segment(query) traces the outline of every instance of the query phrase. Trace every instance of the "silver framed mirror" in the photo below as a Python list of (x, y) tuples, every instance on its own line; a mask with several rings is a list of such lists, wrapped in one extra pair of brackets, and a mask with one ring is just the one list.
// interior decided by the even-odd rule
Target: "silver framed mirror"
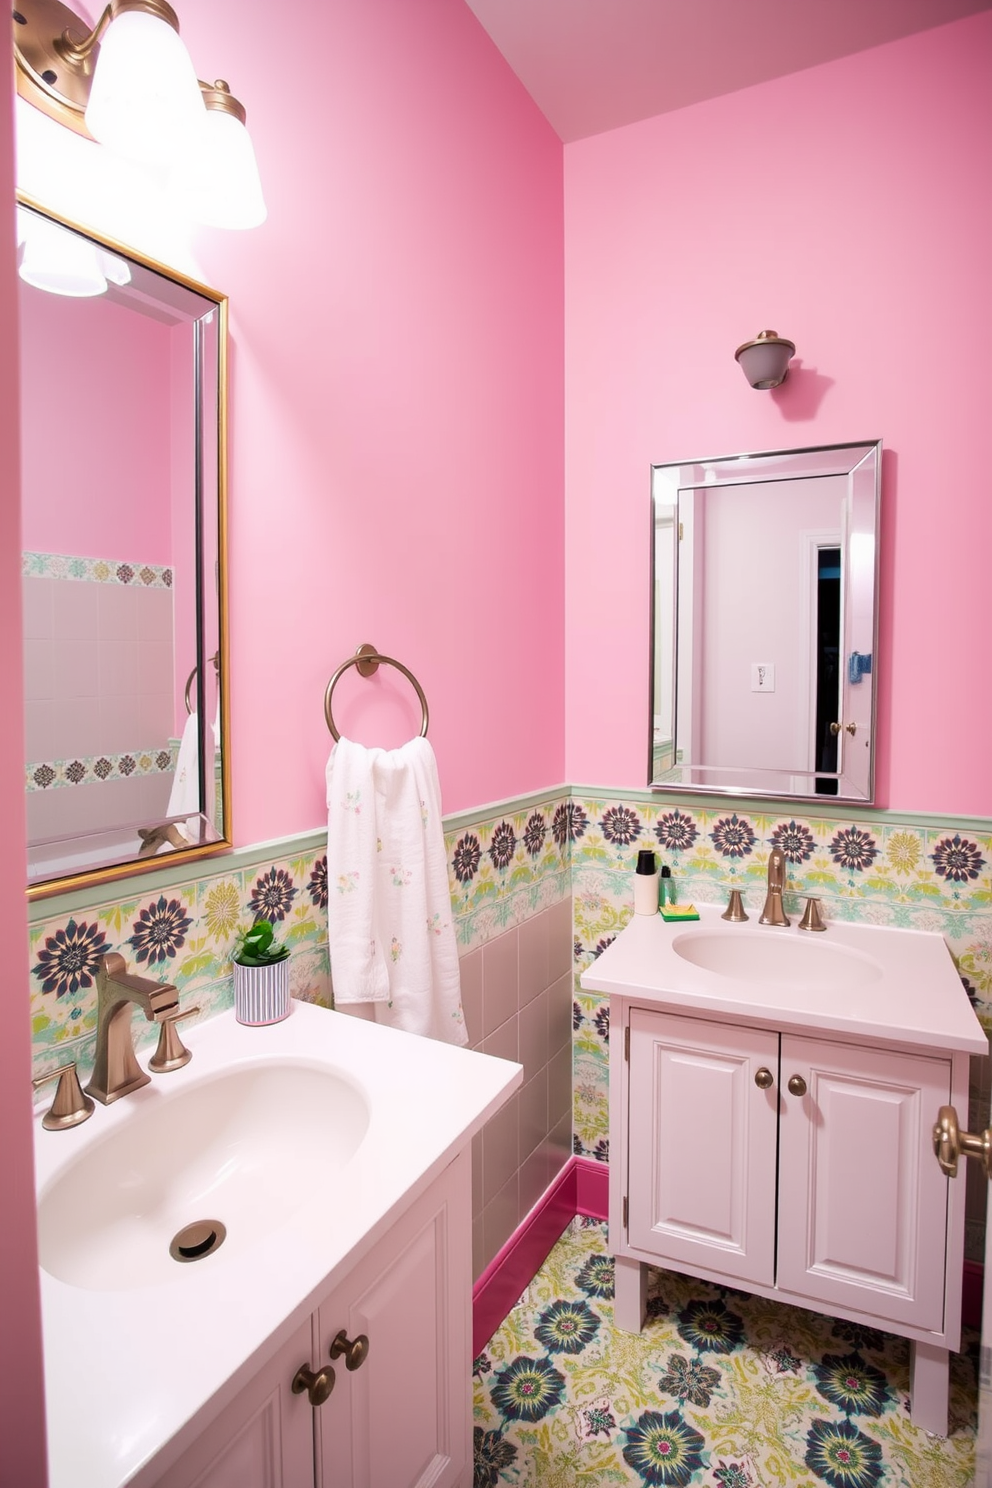
[(17, 209), (19, 287), (26, 800), (29, 898), (226, 850), (231, 844), (227, 697), (226, 499), (227, 298), (91, 230), (66, 221), (19, 193)]
[(874, 787), (881, 441), (872, 441), (657, 465), (652, 467), (652, 590), (651, 731), (648, 780), (651, 788), (803, 800), (828, 799), (872, 804)]

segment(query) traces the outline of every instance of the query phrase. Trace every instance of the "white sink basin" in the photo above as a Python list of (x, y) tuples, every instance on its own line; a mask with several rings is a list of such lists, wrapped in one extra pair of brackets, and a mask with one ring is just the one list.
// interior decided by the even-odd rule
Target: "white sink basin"
[(873, 957), (848, 947), (827, 941), (808, 931), (800, 940), (797, 933), (791, 934), (768, 928), (767, 932), (740, 933), (700, 930), (679, 934), (672, 943), (672, 950), (682, 959), (718, 975), (745, 981), (784, 984), (805, 988), (822, 989), (868, 985), (879, 980), (884, 971)]
[[(301, 1061), (278, 1060), (219, 1072), (171, 1091), (154, 1084), (125, 1099), (132, 1104), (127, 1120), (86, 1146), (43, 1191), (38, 1204), (40, 1265), (54, 1277), (77, 1287), (103, 1291), (122, 1291), (179, 1281), (204, 1267), (216, 1269), (283, 1224), (314, 1198), (316, 1172), (323, 1184), (345, 1166), (360, 1147), (369, 1125), (369, 1103), (360, 1086), (341, 1073)], [(221, 1223), (227, 1235), (190, 1265), (172, 1258), (169, 1244), (182, 1228), (201, 1220)]]

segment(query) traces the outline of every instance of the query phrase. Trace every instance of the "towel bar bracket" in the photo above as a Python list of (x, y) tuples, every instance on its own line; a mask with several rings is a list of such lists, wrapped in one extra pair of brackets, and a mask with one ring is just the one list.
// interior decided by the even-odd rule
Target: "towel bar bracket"
[(377, 672), (379, 665), (379, 658), (376, 648), (369, 643), (363, 643), (357, 650), (354, 664), (359, 674), (363, 677), (370, 677)]

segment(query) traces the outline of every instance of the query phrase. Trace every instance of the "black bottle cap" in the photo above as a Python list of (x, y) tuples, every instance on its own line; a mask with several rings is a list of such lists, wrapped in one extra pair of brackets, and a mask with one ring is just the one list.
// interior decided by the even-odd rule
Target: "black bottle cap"
[(661, 869), (660, 873), (662, 878), (671, 878), (671, 870), (668, 865), (664, 865)]
[(637, 863), (635, 872), (639, 875), (653, 875), (656, 871), (657, 866), (655, 853), (649, 849), (639, 849), (638, 854)]

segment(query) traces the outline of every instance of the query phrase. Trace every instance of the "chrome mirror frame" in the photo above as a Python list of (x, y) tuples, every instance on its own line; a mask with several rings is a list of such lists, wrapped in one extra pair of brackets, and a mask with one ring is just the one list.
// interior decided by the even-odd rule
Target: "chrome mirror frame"
[[(651, 467), (651, 603), (648, 786), (655, 791), (818, 802), (874, 803), (877, 695), (879, 532), (882, 455), (881, 440), (658, 464)], [(814, 759), (720, 760), (720, 764), (692, 756), (691, 742), (706, 734), (699, 722), (702, 658), (692, 647), (693, 624), (698, 632), (704, 582), (705, 542), (692, 549), (692, 523), (697, 493), (738, 487), (744, 497), (749, 486), (838, 478), (840, 593), (837, 717), (828, 726), (839, 747), (835, 770), (817, 767)], [(798, 616), (775, 616), (775, 592), (762, 595), (773, 622), (800, 624)], [(807, 713), (804, 725), (811, 740), (815, 731)], [(683, 553), (695, 551), (691, 571)], [(816, 673), (816, 658), (806, 663)], [(658, 540), (664, 529), (670, 538)]]

